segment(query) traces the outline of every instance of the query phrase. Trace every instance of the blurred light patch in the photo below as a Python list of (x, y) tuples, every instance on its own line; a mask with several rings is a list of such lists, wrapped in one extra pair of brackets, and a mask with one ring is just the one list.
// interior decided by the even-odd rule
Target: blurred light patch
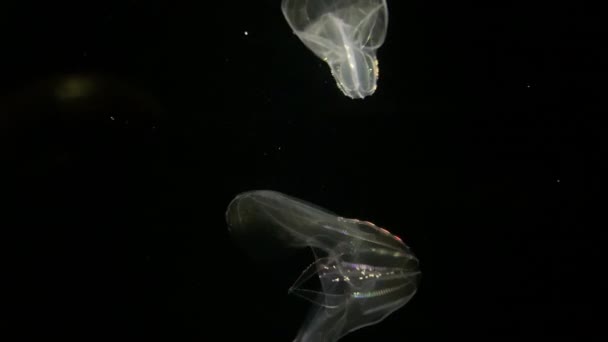
[(66, 77), (58, 82), (56, 88), (55, 92), (58, 99), (64, 101), (68, 101), (75, 100), (91, 96), (91, 95), (95, 90), (96, 86), (94, 81), (89, 77), (75, 75), (73, 76)]

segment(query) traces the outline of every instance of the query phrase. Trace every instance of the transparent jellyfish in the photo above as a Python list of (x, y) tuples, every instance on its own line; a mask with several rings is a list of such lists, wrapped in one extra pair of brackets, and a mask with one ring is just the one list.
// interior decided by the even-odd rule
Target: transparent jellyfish
[(351, 98), (363, 98), (372, 94), (376, 91), (379, 71), (376, 51), (384, 42), (388, 26), (388, 10), (386, 0), (282, 0), (282, 11), (288, 23), (294, 32), (305, 45), (320, 58), (327, 63), (338, 86), (345, 95)]
[[(288, 292), (297, 295), (315, 304), (307, 320), (302, 326), (294, 341), (305, 341), (309, 342), (334, 341), (357, 329), (380, 322), (390, 314), (406, 304), (415, 295), (420, 275), (418, 260), (401, 239), (369, 222), (340, 217), (314, 205), (277, 192), (264, 190), (243, 193), (235, 197), (228, 206), (226, 218), (231, 235), (251, 253), (269, 255), (279, 251), (310, 247), (314, 253), (315, 261), (305, 269)], [(306, 284), (316, 276), (320, 282), (320, 290), (308, 288)]]

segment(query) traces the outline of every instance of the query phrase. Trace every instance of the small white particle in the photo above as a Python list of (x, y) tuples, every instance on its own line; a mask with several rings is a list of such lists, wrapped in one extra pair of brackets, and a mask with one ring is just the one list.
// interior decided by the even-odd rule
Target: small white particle
[(560, 183), (560, 179), (557, 179), (557, 183)]
[(244, 31), (244, 35), (247, 36), (248, 36), (248, 31)]
[(110, 116), (110, 119), (113, 121), (116, 119), (112, 116)]
[(527, 88), (531, 88), (531, 85), (529, 84), (526, 85)]

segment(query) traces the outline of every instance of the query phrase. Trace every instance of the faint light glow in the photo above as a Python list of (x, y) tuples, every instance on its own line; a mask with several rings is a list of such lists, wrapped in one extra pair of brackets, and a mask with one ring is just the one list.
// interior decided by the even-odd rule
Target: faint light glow
[(560, 179), (557, 179), (557, 183), (560, 183), (561, 182)]
[(79, 76), (70, 76), (62, 80), (57, 86), (55, 90), (55, 93), (58, 98), (62, 100), (71, 100), (86, 97), (91, 95), (95, 89), (95, 86), (92, 80)]
[(249, 35), (248, 31), (244, 31), (244, 35), (247, 36)]
[(114, 121), (115, 120), (114, 116), (110, 116), (110, 120)]

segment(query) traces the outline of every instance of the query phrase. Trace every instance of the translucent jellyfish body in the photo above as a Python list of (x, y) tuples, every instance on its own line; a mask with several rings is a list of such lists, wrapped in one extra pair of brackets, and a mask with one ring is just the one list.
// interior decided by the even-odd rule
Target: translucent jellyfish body
[(310, 50), (327, 63), (338, 86), (347, 97), (360, 99), (373, 94), (376, 90), (379, 71), (376, 51), (384, 42), (388, 26), (388, 10), (386, 0), (282, 0), (282, 7), (283, 14), (293, 31)]
[[(240, 194), (231, 201), (226, 212), (226, 219), (231, 233), (249, 253), (270, 255), (282, 250), (311, 247), (316, 260), (305, 270), (288, 291), (315, 304), (308, 318), (302, 326), (294, 341), (312, 342), (335, 341), (352, 331), (381, 321), (393, 312), (406, 304), (416, 292), (420, 275), (418, 260), (401, 239), (369, 222), (341, 217), (307, 202), (273, 191), (253, 191)], [(313, 277), (318, 277), (322, 290), (307, 289), (305, 284)]]

